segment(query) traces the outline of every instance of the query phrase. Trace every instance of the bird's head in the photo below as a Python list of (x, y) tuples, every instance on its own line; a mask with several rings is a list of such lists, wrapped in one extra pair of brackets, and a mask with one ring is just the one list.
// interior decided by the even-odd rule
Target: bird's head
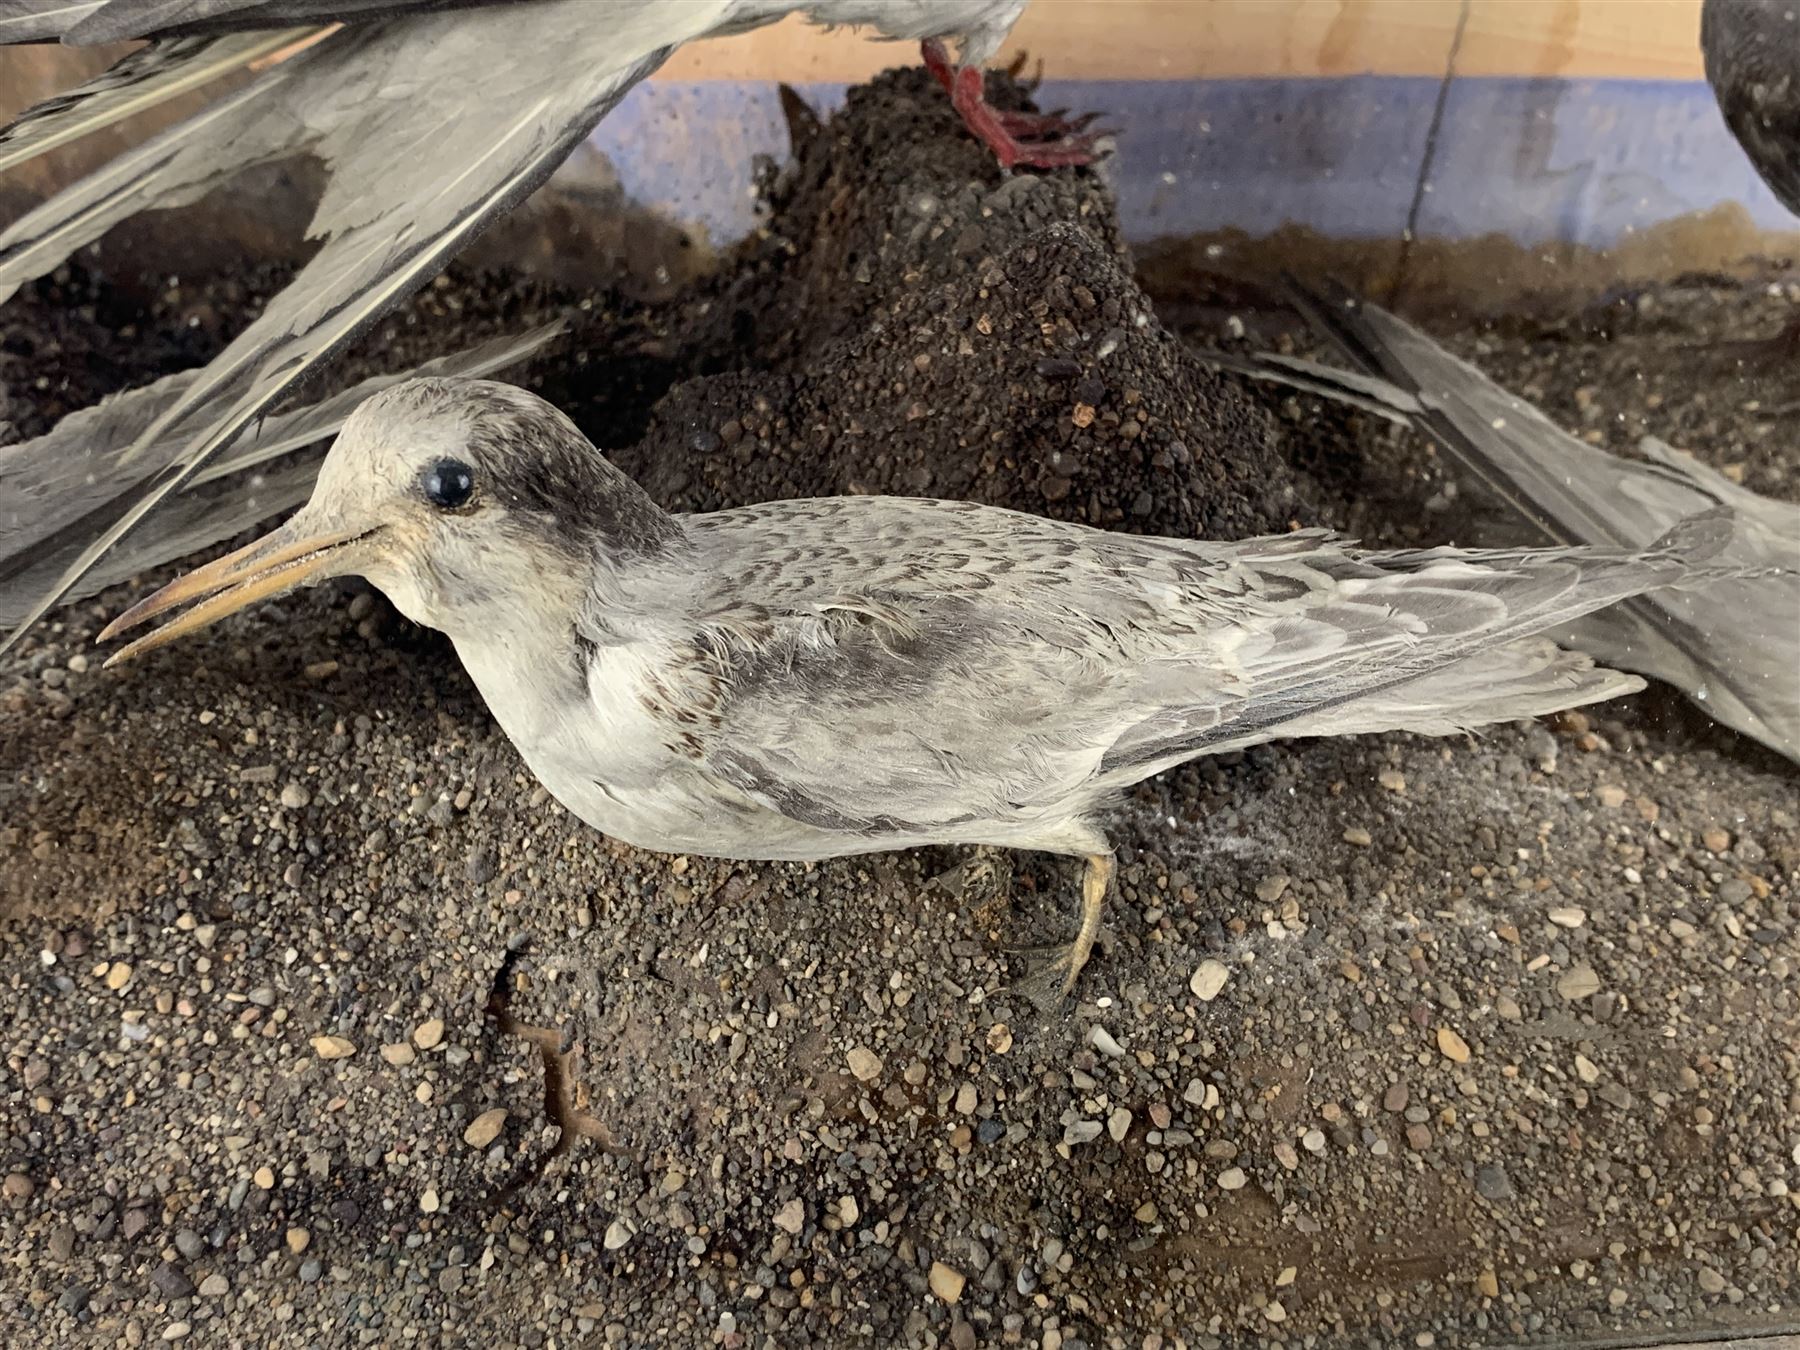
[(101, 635), (111, 636), (193, 600), (200, 603), (114, 654), (108, 665), (148, 651), (264, 599), (334, 576), (359, 574), (380, 588), (407, 617), (457, 637), (495, 636), (548, 622), (566, 625), (595, 566), (656, 553), (680, 536), (680, 526), (594, 448), (566, 416), (537, 396), (512, 386), (481, 380), (437, 378), (407, 381), (368, 400), (351, 416), (325, 458), (310, 501), (278, 528), (248, 546), (180, 577), (121, 615)]

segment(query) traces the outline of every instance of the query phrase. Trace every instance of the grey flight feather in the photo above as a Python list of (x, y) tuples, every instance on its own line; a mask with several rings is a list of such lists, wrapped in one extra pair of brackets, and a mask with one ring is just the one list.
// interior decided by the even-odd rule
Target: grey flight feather
[(6, 45), (59, 39), (105, 4), (107, 0), (0, 0), (0, 44)]
[[(0, 624), (19, 623), (47, 584), (69, 565), (88, 536), (82, 521), (112, 518), (129, 502), (142, 478), (176, 460), (183, 446), (166, 438), (146, 445), (135, 474), (119, 464), (119, 455), (192, 384), (196, 371), (173, 375), (67, 417), (43, 436), (0, 449)], [(262, 465), (332, 437), (361, 402), (403, 381), (423, 376), (493, 374), (532, 357), (567, 330), (559, 320), (519, 335), (503, 337), (397, 374), (372, 377), (323, 400), (269, 418), (252, 428), (149, 522), (82, 577), (68, 597), (75, 600), (216, 543), (296, 506), (309, 496), (322, 454), (264, 471)]]
[(1571, 624), (1557, 635), (1611, 663), (1661, 679), (1683, 690), (1714, 718), (1800, 762), (1800, 505), (1759, 496), (1668, 447), (1651, 447), (1645, 460), (1625, 459), (1580, 441), (1415, 328), (1377, 306), (1334, 292), (1300, 297), (1307, 316), (1361, 371), (1347, 372), (1286, 357), (1207, 356), (1223, 365), (1379, 413), (1427, 433), (1543, 538), (1566, 545), (1643, 546), (1685, 518), (1719, 508), (1729, 511), (1729, 537), (1718, 558), (1739, 572), (1695, 589), (1658, 591)]
[[(143, 494), (90, 540), (0, 644), (3, 651), (133, 528), (291, 388), (436, 272), (483, 228), (540, 184), (624, 94), (682, 43), (717, 32), (738, 31), (799, 11), (820, 22), (874, 25), (889, 36), (960, 38), (965, 61), (982, 61), (997, 48), (1025, 0), (499, 0), (483, 5), (410, 0), (124, 0), (95, 4), (0, 0), (0, 42), (60, 38), (74, 43), (157, 36), (159, 43), (77, 94), (25, 115), (17, 140), (42, 149), (93, 129), (252, 50), (183, 36), (344, 21), (320, 40), (44, 203), (0, 234), (0, 301), (134, 213), (193, 202), (247, 168), (304, 153), (323, 161), (328, 183), (309, 230), (323, 245), (285, 291), (140, 433), (145, 441), (180, 438), (183, 454), (144, 484)], [(126, 447), (121, 462), (137, 459), (142, 447)]]
[(0, 172), (198, 88), (222, 76), (278, 52), (306, 36), (312, 29), (284, 29), (206, 38), (180, 38), (154, 42), (136, 50), (84, 86), (36, 105), (0, 133)]

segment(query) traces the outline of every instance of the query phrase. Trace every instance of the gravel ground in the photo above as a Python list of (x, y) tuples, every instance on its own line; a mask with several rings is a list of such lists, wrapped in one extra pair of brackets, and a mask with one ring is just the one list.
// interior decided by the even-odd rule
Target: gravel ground
[[(1468, 740), (1381, 737), (1280, 745), (1192, 765), (1138, 788), (1111, 823), (1122, 852), (1107, 941), (1063, 1016), (1006, 994), (1023, 946), (1067, 931), (1077, 877), (1054, 859), (948, 848), (799, 866), (644, 854), (589, 831), (537, 788), (443, 643), (350, 584), (274, 604), (121, 672), (101, 673), (92, 639), (125, 593), (73, 607), (0, 666), (0, 1251), (3, 1318), (36, 1344), (579, 1345), (1013, 1344), (1046, 1346), (1553, 1344), (1789, 1325), (1799, 1317), (1800, 1072), (1795, 888), (1800, 822), (1793, 769), (1703, 722), (1666, 691)], [(671, 505), (695, 507), (807, 492), (894, 490), (977, 497), (1127, 529), (1228, 535), (1322, 521), (1384, 538), (1429, 537), (1446, 519), (1442, 473), (1420, 445), (1206, 373), (1184, 344), (1215, 327), (1185, 300), (1163, 323), (1131, 277), (1101, 179), (1084, 172), (1002, 181), (915, 73), (876, 82), (825, 129), (798, 117), (796, 167), (769, 182), (769, 226), (708, 278), (657, 304), (593, 296), (573, 345), (530, 375)], [(1443, 328), (1449, 341), (1611, 444), (1648, 425), (1792, 497), (1796, 463), (1760, 394), (1692, 355), (1765, 330), (1788, 298), (1703, 280), (1558, 319)], [(147, 312), (115, 313), (104, 278), (71, 269), (0, 313), (4, 416), (23, 434), (108, 388), (206, 356), (279, 277), (164, 292)], [(513, 325), (580, 297), (551, 286), (462, 271), (384, 329), (357, 371)], [(611, 1132), (554, 1157), (539, 1055), (487, 1015), (498, 980), (518, 1017), (569, 1032), (575, 1099)], [(1259, 335), (1292, 320), (1243, 311)]]

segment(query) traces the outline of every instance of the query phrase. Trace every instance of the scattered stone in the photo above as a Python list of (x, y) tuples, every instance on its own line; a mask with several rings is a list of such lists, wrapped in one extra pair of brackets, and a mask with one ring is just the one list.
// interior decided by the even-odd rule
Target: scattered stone
[(945, 1304), (955, 1305), (960, 1301), (966, 1284), (965, 1276), (956, 1269), (941, 1262), (934, 1261), (929, 1269), (928, 1282), (932, 1293)]
[(311, 1239), (310, 1231), (304, 1227), (295, 1226), (287, 1229), (284, 1236), (285, 1243), (289, 1251), (296, 1256), (303, 1254), (309, 1247)]
[(434, 1049), (442, 1042), (445, 1032), (445, 1022), (440, 1018), (432, 1018), (417, 1026), (412, 1035), (413, 1044), (420, 1050), (429, 1051)]
[(1090, 1119), (1080, 1119), (1068, 1123), (1065, 1127), (1063, 1137), (1064, 1143), (1071, 1145), (1085, 1144), (1099, 1137), (1103, 1127), (1101, 1121)]
[(491, 1145), (500, 1135), (508, 1118), (508, 1111), (503, 1108), (492, 1108), (476, 1116), (466, 1128), (463, 1135), (465, 1142), (473, 1148), (484, 1149)]
[(1482, 1198), (1495, 1202), (1510, 1200), (1515, 1196), (1505, 1167), (1497, 1161), (1478, 1165), (1475, 1174), (1475, 1185), (1477, 1192)]
[(1552, 924), (1569, 929), (1576, 929), (1581, 927), (1587, 919), (1587, 912), (1580, 907), (1570, 906), (1560, 906), (1549, 909), (1548, 916)]
[(1209, 1002), (1218, 996), (1230, 978), (1230, 970), (1222, 963), (1212, 958), (1201, 962), (1190, 981), (1190, 991), (1203, 1002)]
[(121, 961), (110, 964), (105, 976), (105, 984), (109, 990), (118, 991), (123, 989), (131, 980), (134, 973), (133, 967), (128, 963)]
[(1248, 1178), (1246, 1173), (1242, 1168), (1234, 1166), (1226, 1169), (1218, 1176), (1217, 1183), (1221, 1189), (1229, 1192), (1241, 1189), (1247, 1184)]
[(382, 1045), (379, 1050), (380, 1057), (387, 1063), (394, 1066), (401, 1067), (412, 1064), (417, 1056), (411, 1044), (402, 1042)]
[(1436, 1039), (1439, 1050), (1445, 1057), (1458, 1064), (1467, 1063), (1471, 1056), (1470, 1048), (1460, 1035), (1447, 1025), (1441, 1025), (1438, 1029)]
[(1613, 785), (1604, 785), (1596, 790), (1595, 797), (1601, 806), (1611, 809), (1621, 806), (1626, 799), (1627, 794), (1623, 788)]
[(1599, 977), (1591, 966), (1583, 964), (1575, 966), (1563, 974), (1556, 982), (1555, 989), (1561, 997), (1572, 1002), (1587, 998), (1598, 992), (1602, 986)]
[(1598, 1082), (1600, 1075), (1600, 1069), (1584, 1055), (1577, 1053), (1573, 1059), (1578, 1076), (1582, 1082), (1590, 1085)]
[(357, 1047), (346, 1038), (333, 1035), (312, 1037), (310, 1044), (319, 1058), (327, 1061), (347, 1059), (355, 1055)]
[(1499, 1294), (1499, 1287), (1496, 1273), (1491, 1269), (1484, 1269), (1478, 1276), (1476, 1281), (1478, 1293), (1486, 1298), (1497, 1298)]
[(1090, 1044), (1103, 1055), (1113, 1059), (1123, 1058), (1126, 1052), (1103, 1026), (1096, 1024), (1090, 1028), (1088, 1039)]
[(806, 1221), (805, 1206), (801, 1199), (795, 1198), (788, 1201), (777, 1210), (772, 1220), (776, 1227), (797, 1236), (802, 1232)]
[(296, 782), (290, 782), (281, 789), (278, 800), (282, 807), (291, 810), (303, 809), (311, 803), (311, 794), (305, 786)]
[(156, 1293), (166, 1301), (190, 1297), (195, 1293), (194, 1285), (181, 1267), (170, 1261), (163, 1261), (151, 1272), (150, 1281)]
[(634, 1235), (633, 1229), (622, 1219), (616, 1219), (610, 1222), (603, 1236), (603, 1246), (605, 1250), (612, 1251), (620, 1250), (628, 1244)]
[(883, 1073), (883, 1061), (871, 1051), (860, 1045), (851, 1047), (846, 1056), (848, 1065), (852, 1073), (860, 1082), (871, 1082)]
[(434, 1187), (428, 1187), (420, 1196), (419, 1207), (422, 1212), (429, 1215), (439, 1212), (441, 1205), (439, 1193)]
[(1273, 874), (1262, 878), (1256, 885), (1255, 892), (1258, 899), (1265, 904), (1273, 904), (1280, 899), (1290, 886), (1290, 878), (1283, 874)]
[(1107, 1132), (1114, 1142), (1123, 1142), (1130, 1129), (1133, 1118), (1131, 1111), (1121, 1107), (1114, 1110), (1109, 1116), (1106, 1123)]
[(1367, 829), (1360, 827), (1348, 827), (1343, 832), (1342, 837), (1345, 842), (1353, 846), (1366, 848), (1371, 846), (1373, 842), (1372, 835)]
[(204, 1278), (197, 1289), (200, 1296), (208, 1298), (219, 1298), (229, 1292), (230, 1285), (226, 1276), (215, 1271)]

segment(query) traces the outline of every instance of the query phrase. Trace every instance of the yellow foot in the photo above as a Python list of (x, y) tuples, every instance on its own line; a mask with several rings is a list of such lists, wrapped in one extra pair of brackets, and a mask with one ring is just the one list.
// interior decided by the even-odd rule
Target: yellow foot
[(1008, 989), (1025, 996), (1046, 1012), (1053, 1009), (1072, 994), (1076, 981), (1090, 958), (1100, 931), (1104, 900), (1114, 869), (1112, 857), (1107, 854), (1093, 854), (1086, 858), (1080, 928), (1074, 941), (1066, 946), (1036, 949), (1036, 953), (1051, 956), (1048, 962)]

